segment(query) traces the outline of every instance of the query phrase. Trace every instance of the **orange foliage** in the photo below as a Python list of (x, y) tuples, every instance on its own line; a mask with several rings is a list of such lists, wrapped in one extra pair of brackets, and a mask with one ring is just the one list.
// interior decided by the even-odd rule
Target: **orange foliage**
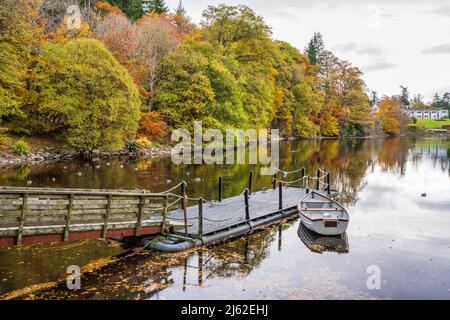
[(115, 6), (112, 5), (106, 2), (98, 2), (95, 6), (95, 8), (98, 12), (102, 14), (102, 15), (115, 14), (122, 16), (126, 16), (125, 15), (121, 9), (119, 7)]
[(161, 116), (158, 112), (149, 112), (141, 114), (141, 119), (139, 125), (139, 134), (143, 135), (153, 140), (162, 140), (166, 138), (168, 134), (168, 130), (167, 125), (164, 121)]
[(389, 135), (396, 135), (400, 134), (401, 118), (401, 104), (399, 100), (393, 97), (384, 97), (380, 102), (378, 110), (376, 114), (382, 125), (384, 132)]

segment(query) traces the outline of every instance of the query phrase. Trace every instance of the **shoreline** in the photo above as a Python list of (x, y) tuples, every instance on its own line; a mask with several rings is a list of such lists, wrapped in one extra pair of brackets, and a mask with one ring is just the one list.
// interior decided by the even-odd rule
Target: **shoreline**
[(82, 153), (78, 151), (66, 150), (57, 151), (42, 149), (44, 150), (36, 150), (24, 155), (16, 155), (11, 152), (5, 152), (0, 155), (0, 167), (4, 167), (22, 165), (34, 165), (62, 161), (88, 160), (92, 161), (96, 161), (108, 159), (131, 158), (135, 158), (139, 157), (152, 159), (165, 157), (171, 154), (172, 147), (167, 145), (162, 146), (146, 148), (136, 151), (132, 151), (124, 150), (108, 152), (104, 151), (97, 151), (93, 152), (91, 158), (87, 157)]
[[(26, 165), (34, 165), (62, 161), (69, 161), (85, 160), (96, 161), (108, 159), (135, 158), (142, 158), (147, 159), (161, 158), (170, 156), (173, 146), (165, 144), (163, 145), (145, 148), (135, 151), (130, 151), (125, 149), (117, 151), (101, 151), (97, 150), (92, 153), (91, 157), (88, 157), (87, 154), (74, 150), (69, 150), (55, 147), (51, 148), (47, 148), (35, 149), (25, 155), (17, 155), (9, 151), (2, 151), (0, 158), (0, 167), (3, 168), (11, 166)], [(364, 139), (380, 139), (387, 138), (387, 136), (369, 135), (370, 136), (326, 137), (313, 137), (309, 138), (301, 137), (287, 137), (281, 138), (277, 141), (286, 141), (303, 140), (307, 141), (315, 140), (319, 141), (326, 140), (341, 140)], [(405, 133), (398, 136), (405, 137), (427, 136), (423, 134)]]

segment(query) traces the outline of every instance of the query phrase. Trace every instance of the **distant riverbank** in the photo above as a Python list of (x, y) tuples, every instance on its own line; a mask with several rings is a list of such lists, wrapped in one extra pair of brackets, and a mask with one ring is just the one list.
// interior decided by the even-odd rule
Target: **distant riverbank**
[[(144, 147), (137, 150), (129, 150), (125, 148), (121, 150), (111, 151), (104, 151), (96, 150), (89, 154), (81, 152), (77, 150), (70, 149), (64, 144), (53, 137), (39, 136), (24, 137), (24, 138), (10, 135), (9, 142), (1, 151), (0, 158), (0, 166), (4, 167), (27, 164), (25, 165), (32, 165), (46, 162), (59, 161), (70, 161), (82, 159), (89, 159), (93, 161), (108, 159), (131, 158), (151, 158), (166, 157), (170, 155), (173, 146), (168, 143), (158, 144), (148, 147)], [(331, 140), (354, 139), (369, 139), (378, 138), (380, 136), (372, 135), (371, 136), (327, 137), (323, 136), (311, 137), (287, 137), (279, 139), (279, 141), (306, 140)], [(20, 139), (24, 140), (29, 146), (30, 150), (27, 154), (19, 155), (15, 154), (12, 150), (12, 145)]]

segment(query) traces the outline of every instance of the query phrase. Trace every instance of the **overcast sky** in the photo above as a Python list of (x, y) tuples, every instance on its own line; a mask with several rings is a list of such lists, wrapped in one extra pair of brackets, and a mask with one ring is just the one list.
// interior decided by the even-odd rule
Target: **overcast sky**
[[(208, 5), (227, 4), (246, 4), (255, 10), (257, 14), (263, 16), (267, 24), (272, 27), (274, 38), (287, 41), (302, 50), (315, 31), (319, 31), (323, 34), (326, 47), (341, 59), (347, 60), (364, 71), (364, 78), (369, 89), (377, 91), (379, 96), (398, 94), (400, 85), (408, 86), (411, 94), (421, 93), (427, 100), (431, 100), (434, 92), (450, 91), (450, 0), (338, 0), (280, 0), (276, 1), (250, 0), (183, 0), (184, 5), (194, 22), (200, 22), (202, 12)], [(170, 7), (175, 8), (179, 0), (166, 0)]]

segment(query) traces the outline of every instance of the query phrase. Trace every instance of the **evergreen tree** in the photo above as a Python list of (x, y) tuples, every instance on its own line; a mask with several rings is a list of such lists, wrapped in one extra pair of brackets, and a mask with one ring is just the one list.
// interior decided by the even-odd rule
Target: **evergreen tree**
[(144, 0), (144, 5), (145, 11), (152, 13), (163, 14), (168, 12), (169, 10), (164, 0)]
[(177, 8), (175, 12), (176, 14), (177, 15), (182, 17), (186, 17), (187, 13), (187, 12), (183, 5), (181, 0), (180, 0)]
[(400, 99), (402, 103), (405, 107), (409, 107), (411, 103), (410, 104), (409, 95), (408, 87), (400, 86), (401, 90), (401, 94)]
[(145, 0), (108, 0), (106, 1), (112, 5), (119, 7), (127, 16), (129, 18), (133, 20), (136, 20), (142, 17), (144, 13)]
[(312, 38), (305, 49), (305, 52), (308, 56), (311, 64), (315, 65), (316, 64), (322, 64), (323, 60), (323, 57), (325, 48), (323, 38), (320, 32), (315, 32)]

